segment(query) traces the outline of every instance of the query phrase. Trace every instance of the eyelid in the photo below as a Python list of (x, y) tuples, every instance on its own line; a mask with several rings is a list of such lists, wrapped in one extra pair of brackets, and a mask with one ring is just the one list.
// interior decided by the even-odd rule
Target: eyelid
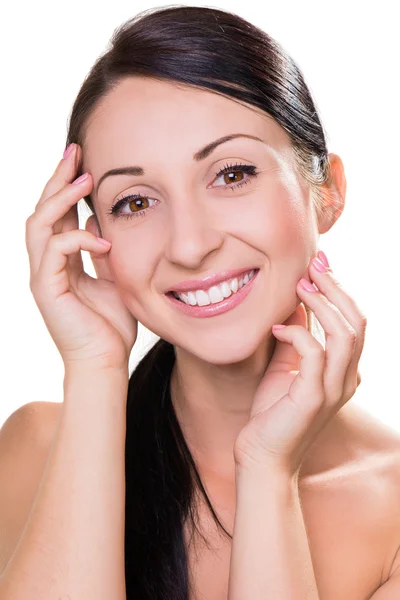
[[(213, 174), (213, 179), (210, 184), (207, 185), (207, 190), (211, 186), (214, 180), (217, 176), (221, 176), (220, 173), (225, 167), (229, 165), (232, 170), (241, 166), (253, 166), (257, 169), (256, 165), (252, 161), (248, 159), (238, 158), (220, 159), (214, 160), (212, 164), (206, 168), (206, 175), (203, 177), (208, 179), (210, 171), (211, 170)], [(138, 182), (133, 184), (134, 187), (140, 186), (147, 187), (154, 189), (154, 194), (159, 192), (151, 185), (145, 184), (141, 182)], [(117, 194), (113, 201), (113, 203), (117, 202), (120, 198), (118, 196), (122, 193), (122, 198), (126, 191), (125, 189), (124, 191)], [(223, 160), (225, 161), (223, 166), (216, 168), (215, 165)], [(229, 161), (236, 161), (236, 163), (231, 162)], [(238, 162), (242, 160), (242, 163)]]
[[(235, 164), (227, 162), (226, 160), (226, 164), (215, 171), (211, 183), (207, 185), (207, 189), (211, 188), (215, 182), (215, 180), (223, 176), (226, 172), (235, 171), (242, 171), (246, 173), (250, 176), (254, 174), (255, 176), (261, 172), (257, 170), (257, 166), (244, 161), (243, 163), (236, 162)], [(137, 196), (152, 197), (149, 195), (141, 192), (131, 193), (121, 192), (122, 196), (118, 199), (118, 195), (113, 202), (113, 206), (122, 199), (132, 195), (132, 196), (139, 195)], [(229, 184), (217, 186), (215, 187), (224, 187), (228, 188)], [(235, 185), (234, 183), (231, 185)]]
[[(217, 186), (214, 187), (224, 189), (230, 188), (233, 191), (245, 184), (251, 179), (256, 177), (262, 171), (258, 171), (257, 166), (245, 161), (241, 162), (231, 163), (228, 162), (223, 166), (214, 174), (214, 178), (211, 183), (215, 183), (215, 180), (230, 172), (241, 171), (249, 176), (242, 182), (235, 183)], [(133, 218), (139, 216), (144, 216), (148, 211), (157, 206), (157, 204), (146, 208), (135, 213), (125, 214), (121, 213), (122, 210), (130, 200), (132, 201), (136, 199), (140, 200), (141, 198), (155, 200), (149, 195), (138, 192), (134, 194), (125, 193), (121, 198), (115, 200), (107, 214), (112, 220), (117, 220), (120, 218)], [(210, 185), (207, 189), (214, 186)], [(117, 205), (121, 202), (121, 206)]]

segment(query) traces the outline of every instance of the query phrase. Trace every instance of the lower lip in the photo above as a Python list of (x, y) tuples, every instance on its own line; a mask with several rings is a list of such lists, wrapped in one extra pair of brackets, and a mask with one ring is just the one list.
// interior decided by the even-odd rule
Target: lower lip
[(235, 293), (232, 293), (229, 297), (218, 303), (201, 306), (196, 305), (192, 306), (178, 300), (171, 294), (166, 294), (166, 296), (174, 305), (176, 307), (184, 313), (190, 316), (204, 318), (219, 315), (232, 309), (242, 302), (250, 292), (260, 270), (257, 270), (251, 280)]

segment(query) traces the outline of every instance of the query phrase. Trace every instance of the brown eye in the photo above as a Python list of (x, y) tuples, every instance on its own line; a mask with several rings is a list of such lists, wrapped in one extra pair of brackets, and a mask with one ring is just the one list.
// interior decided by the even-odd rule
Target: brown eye
[(141, 197), (133, 200), (128, 203), (128, 205), (131, 211), (134, 212), (148, 208), (148, 206), (149, 202), (147, 197)]
[(214, 182), (214, 187), (219, 188), (225, 188), (227, 187), (232, 190), (248, 182), (252, 177), (256, 177), (258, 173), (255, 165), (252, 165), (236, 163), (235, 165), (231, 164), (228, 164), (217, 173), (215, 175), (216, 180), (220, 179), (222, 183), (221, 185)]
[(232, 183), (236, 183), (240, 182), (243, 178), (243, 172), (239, 171), (233, 171), (224, 174), (224, 179), (225, 183), (229, 184)]
[[(123, 218), (128, 219), (146, 216), (151, 209), (156, 208), (159, 201), (139, 193), (132, 195), (128, 195), (118, 200), (107, 213), (113, 219)], [(216, 179), (224, 179), (222, 185), (214, 185), (213, 187), (224, 189), (228, 188), (233, 191), (238, 188), (246, 184), (250, 183), (252, 178), (257, 177), (258, 173), (256, 165), (236, 163), (235, 165), (227, 165), (217, 173), (215, 175)], [(123, 212), (124, 207), (128, 208), (129, 212)]]
[[(156, 206), (156, 201), (139, 193), (133, 195), (129, 195), (118, 200), (111, 208), (108, 214), (110, 214), (112, 218), (131, 218), (134, 216), (144, 216), (148, 210), (153, 208)], [(124, 214), (122, 211), (126, 206), (130, 211)], [(155, 204), (151, 204), (152, 201)]]

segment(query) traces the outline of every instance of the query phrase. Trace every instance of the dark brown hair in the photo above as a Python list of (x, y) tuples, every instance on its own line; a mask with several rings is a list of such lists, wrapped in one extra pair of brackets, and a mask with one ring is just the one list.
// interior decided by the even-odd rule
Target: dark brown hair
[[(97, 59), (80, 88), (70, 115), (66, 144), (74, 142), (82, 146), (83, 154), (89, 120), (100, 101), (124, 78), (135, 76), (154, 78), (161, 81), (172, 81), (219, 93), (262, 110), (286, 130), (291, 141), (298, 171), (310, 187), (312, 200), (317, 211), (324, 209), (323, 184), (329, 180), (329, 162), (324, 131), (309, 89), (298, 66), (279, 44), (265, 32), (235, 14), (213, 8), (173, 5), (144, 11), (114, 30), (108, 50)], [(189, 577), (183, 527), (187, 520), (198, 533), (194, 498), (197, 492), (202, 494), (217, 524), (228, 537), (232, 537), (221, 524), (208, 498), (172, 406), (170, 392), (170, 378), (175, 359), (174, 345), (161, 338), (141, 360), (130, 376), (127, 403), (126, 470), (125, 568), (127, 600), (187, 600), (189, 592)], [(83, 198), (92, 213), (96, 215), (90, 195)], [(307, 308), (310, 331), (311, 316)]]

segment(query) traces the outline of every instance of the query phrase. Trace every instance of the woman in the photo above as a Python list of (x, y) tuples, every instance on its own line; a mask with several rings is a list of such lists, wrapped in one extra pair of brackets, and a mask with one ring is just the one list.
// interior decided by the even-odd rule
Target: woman
[[(54, 444), (29, 523), (3, 578), (4, 598), (22, 596), (33, 588), (78, 598), (253, 600), (395, 598), (400, 592), (398, 488), (398, 435), (349, 402), (359, 385), (358, 364), (364, 343), (366, 318), (339, 283), (319, 245), (319, 235), (328, 231), (343, 212), (347, 187), (341, 157), (328, 152), (320, 118), (299, 68), (275, 40), (237, 15), (219, 10), (185, 6), (148, 11), (121, 26), (113, 35), (110, 49), (97, 60), (79, 91), (70, 118), (66, 152), (27, 223), (27, 244), (31, 266), (31, 290), (65, 364), (64, 398)], [(128, 378), (128, 360), (136, 338), (138, 321), (161, 337)], [(76, 204), (83, 196), (93, 214), (79, 231)], [(98, 279), (84, 274), (79, 250), (90, 251)], [(315, 339), (312, 314), (319, 320), (327, 341)], [(35, 548), (42, 541), (47, 545), (45, 568)], [(51, 518), (51, 531), (43, 525)]]

